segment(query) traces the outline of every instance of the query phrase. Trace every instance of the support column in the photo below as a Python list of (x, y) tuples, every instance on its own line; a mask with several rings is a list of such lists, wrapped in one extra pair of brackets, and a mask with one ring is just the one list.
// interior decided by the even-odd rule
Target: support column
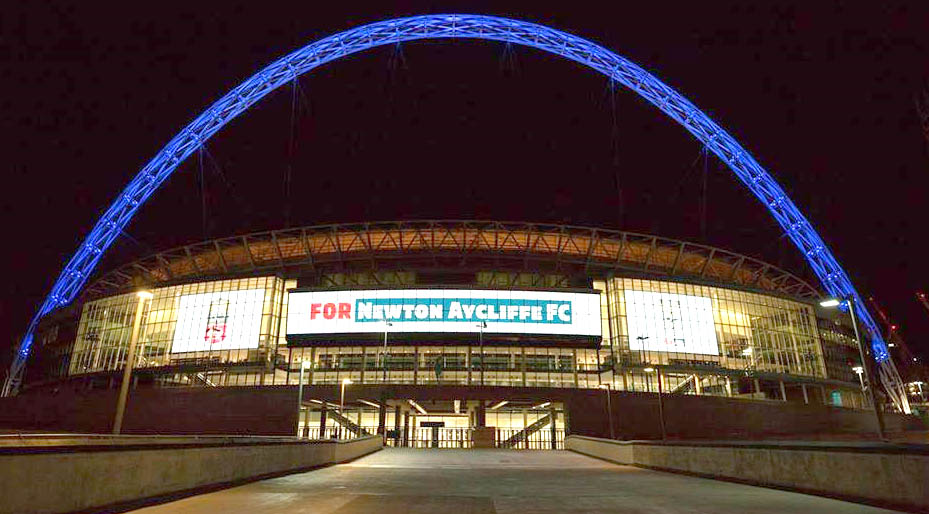
[(732, 389), (731, 380), (730, 378), (727, 374), (725, 377), (725, 387), (727, 395), (727, 397), (732, 397)]
[(758, 379), (757, 378), (753, 378), (754, 390), (755, 393), (761, 393), (760, 383)]
[(529, 434), (527, 430), (525, 430), (529, 427), (528, 420), (528, 412), (525, 408), (522, 410), (523, 414), (523, 419), (524, 423), (523, 428), (523, 432), (525, 433), (524, 442), (524, 448), (529, 450)]
[(483, 400), (478, 400), (478, 404), (475, 412), (476, 416), (475, 423), (477, 427), (486, 427), (486, 408)]
[(404, 414), (403, 430), (402, 437), (402, 447), (409, 447), (409, 438), (410, 418), (410, 414), (408, 410)]
[(575, 388), (580, 388), (579, 384), (578, 363), (578, 352), (576, 348), (572, 348), (573, 360), (573, 382)]
[(360, 384), (365, 384), (365, 371), (366, 367), (367, 355), (366, 347), (362, 345), (361, 350), (362, 350), (361, 361), (360, 375), (359, 380)]
[(698, 395), (702, 395), (702, 384), (699, 375), (694, 374), (695, 390), (696, 394)]
[(320, 439), (325, 439), (326, 437), (327, 410), (327, 404), (323, 403), (320, 410)]
[(400, 442), (400, 420), (401, 408), (398, 404), (394, 410), (394, 447), (399, 446)]
[(801, 388), (803, 396), (804, 402), (804, 404), (809, 404), (809, 400), (807, 391), (806, 386), (806, 384), (801, 383)]
[(303, 422), (304, 427), (302, 432), (304, 438), (308, 438), (309, 427), (310, 417), (310, 412), (311, 410), (309, 406), (306, 406), (304, 412), (303, 410), (304, 416), (304, 424)]
[(779, 380), (779, 384), (783, 402), (787, 402), (787, 398), (785, 386), (783, 380)]
[(557, 412), (553, 407), (550, 411), (550, 416), (551, 420), (550, 427), (550, 446), (553, 450), (557, 449), (557, 430), (556, 426), (557, 416)]
[(413, 384), (416, 385), (418, 384), (419, 356), (419, 346), (414, 346), (414, 354), (413, 377)]
[(382, 393), (381, 399), (379, 403), (378, 422), (377, 434), (381, 435), (382, 437), (385, 435), (386, 417), (386, 399)]

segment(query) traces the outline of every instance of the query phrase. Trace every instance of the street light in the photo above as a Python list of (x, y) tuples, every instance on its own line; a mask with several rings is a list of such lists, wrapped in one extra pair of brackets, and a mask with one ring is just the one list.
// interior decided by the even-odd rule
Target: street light
[(477, 326), (479, 329), (479, 336), (480, 358), (480, 363), (481, 367), (480, 374), (480, 385), (484, 386), (484, 361), (483, 338), (483, 332), (487, 327), (486, 321), (481, 321)]
[[(299, 434), (300, 414), (303, 407), (303, 389), (304, 383), (303, 381), (304, 373), (308, 366), (307, 360), (301, 360), (298, 382), (298, 420), (297, 418), (298, 438)], [(309, 435), (308, 416), (305, 416), (304, 421), (304, 432), (307, 436)]]
[(137, 295), (139, 299), (134, 319), (129, 346), (127, 350), (126, 361), (124, 368), (112, 431), (114, 435), (120, 435), (126, 405), (130, 380), (135, 358), (135, 351), (138, 341), (141, 327), (141, 323), (145, 302), (153, 298), (153, 294), (149, 291), (139, 291)]
[(863, 377), (864, 368), (861, 366), (856, 366), (851, 369), (858, 375), (856, 376), (858, 376), (862, 392), (865, 392), (866, 389)]
[(860, 356), (863, 373), (859, 375), (860, 380), (863, 376), (863, 386), (867, 389), (874, 412), (877, 423), (877, 430), (879, 437), (882, 441), (886, 441), (883, 419), (874, 392), (874, 383), (870, 374), (870, 367), (867, 362), (864, 348), (862, 344), (857, 324), (857, 319), (855, 313), (854, 302), (850, 296), (842, 300), (832, 298), (828, 298), (819, 302), (820, 306), (828, 308), (835, 308), (842, 304), (847, 306)]
[[(660, 370), (657, 371), (658, 395), (659, 418), (662, 440), (666, 440), (667, 438), (664, 414), (663, 409), (662, 387)], [(656, 372), (656, 368), (651, 367), (647, 367), (642, 370), (646, 373)]]
[(388, 334), (388, 329), (394, 324), (384, 319), (385, 324), (384, 333), (383, 363), (383, 383), (387, 383), (387, 356)]
[(606, 390), (607, 405), (607, 409), (609, 424), (609, 431), (611, 439), (615, 439), (614, 425), (612, 412), (611, 399), (611, 384), (607, 383), (603, 383), (605, 384), (600, 384), (600, 388)]
[(339, 409), (340, 414), (344, 416), (344, 405), (345, 387), (353, 383), (351, 379), (347, 378), (343, 378), (341, 382), (340, 406), (340, 411)]

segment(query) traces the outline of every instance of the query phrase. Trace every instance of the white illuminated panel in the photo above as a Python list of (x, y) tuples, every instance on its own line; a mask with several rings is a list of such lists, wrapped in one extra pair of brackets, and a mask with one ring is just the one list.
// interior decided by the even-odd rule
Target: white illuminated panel
[(475, 333), (479, 331), (478, 323), (487, 322), (486, 333), (601, 336), (600, 294), (535, 291), (510, 291), (442, 289), (413, 290), (296, 291), (289, 294), (287, 329), (289, 335), (372, 333), (383, 332), (386, 328), (391, 332), (442, 333)]
[(624, 295), (630, 350), (640, 350), (719, 355), (719, 349), (715, 330), (711, 298), (668, 293), (625, 290)]
[(172, 345), (171, 353), (258, 348), (264, 293), (263, 289), (182, 295), (179, 300), (177, 322)]

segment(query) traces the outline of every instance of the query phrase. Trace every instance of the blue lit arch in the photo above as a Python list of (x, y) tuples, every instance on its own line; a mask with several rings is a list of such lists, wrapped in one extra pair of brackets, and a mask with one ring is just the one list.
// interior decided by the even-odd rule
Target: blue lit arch
[(730, 168), (744, 185), (764, 204), (810, 264), (827, 292), (838, 297), (853, 297), (863, 325), (869, 330), (874, 357), (880, 364), (890, 358), (875, 321), (868, 312), (846, 274), (820, 237), (778, 184), (734, 138), (681, 95), (634, 63), (590, 41), (544, 26), (505, 18), (477, 15), (425, 15), (377, 22), (345, 31), (314, 42), (272, 63), (222, 97), (184, 128), (144, 166), (110, 206), (68, 262), (30, 324), (21, 344), (9, 378), (4, 386), (4, 395), (18, 388), (18, 378), (31, 348), (34, 332), (40, 319), (49, 312), (74, 300), (105, 251), (111, 246), (139, 208), (186, 158), (226, 124), (266, 95), (297, 77), (333, 60), (374, 47), (419, 39), (466, 38), (502, 41), (537, 48), (583, 64), (626, 86), (682, 125)]

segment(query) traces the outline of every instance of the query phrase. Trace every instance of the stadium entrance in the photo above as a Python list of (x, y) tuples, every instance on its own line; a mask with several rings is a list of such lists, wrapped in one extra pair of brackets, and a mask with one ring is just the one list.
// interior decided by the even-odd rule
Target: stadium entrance
[(446, 448), (563, 449), (565, 430), (564, 404), (559, 402), (519, 399), (503, 399), (495, 401), (459, 399), (440, 400), (387, 399), (383, 410), (376, 400), (361, 399), (343, 406), (322, 399), (310, 398), (305, 401), (301, 413), (297, 434), (308, 439), (349, 438), (382, 433), (387, 446), (411, 448)]

